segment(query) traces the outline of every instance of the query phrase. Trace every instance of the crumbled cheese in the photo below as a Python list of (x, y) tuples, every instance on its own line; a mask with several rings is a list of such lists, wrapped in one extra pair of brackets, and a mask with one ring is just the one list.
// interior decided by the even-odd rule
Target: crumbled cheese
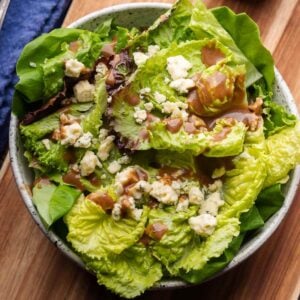
[(184, 199), (183, 201), (179, 201), (178, 206), (177, 204), (176, 210), (177, 212), (184, 211), (188, 209), (189, 203), (188, 199)]
[(70, 59), (65, 62), (65, 75), (69, 77), (74, 77), (78, 78), (80, 75), (80, 74), (85, 67), (81, 62), (76, 59)]
[(154, 94), (154, 97), (155, 99), (158, 103), (162, 103), (166, 101), (166, 96), (156, 91)]
[(61, 138), (62, 136), (61, 143), (62, 145), (66, 145), (68, 144), (73, 145), (76, 141), (82, 134), (83, 132), (82, 128), (79, 123), (75, 122), (69, 125), (62, 126), (61, 131)]
[(128, 167), (123, 170), (124, 171), (117, 173), (119, 174), (116, 174), (115, 180), (116, 182), (121, 184), (123, 185), (127, 183), (129, 178), (131, 177), (133, 172), (135, 172), (135, 168), (133, 167)]
[(126, 195), (124, 195), (119, 198), (119, 203), (121, 203), (122, 207), (123, 205), (125, 209), (126, 207), (126, 210), (133, 210), (135, 207), (135, 203), (134, 198), (129, 196), (129, 197)]
[(174, 109), (171, 115), (171, 118), (180, 118), (184, 121), (187, 121), (188, 119), (189, 114), (188, 113), (186, 110), (175, 109), (175, 111)]
[(137, 52), (133, 52), (133, 56), (135, 64), (138, 66), (145, 63), (147, 60), (157, 52), (161, 49), (160, 48), (158, 45), (149, 45), (148, 47), (148, 51), (149, 52), (145, 53), (139, 51)]
[(121, 165), (117, 162), (119, 161), (114, 161), (110, 163), (107, 169), (111, 174), (114, 174), (120, 171), (121, 167)]
[(214, 179), (222, 177), (226, 172), (226, 171), (225, 167), (220, 167), (222, 168), (218, 168), (214, 169), (213, 173), (212, 174), (212, 178)]
[(148, 50), (147, 54), (149, 58), (150, 57), (152, 56), (160, 50), (160, 47), (157, 45), (150, 45), (148, 46)]
[(112, 218), (116, 221), (120, 220), (121, 216), (121, 204), (119, 203), (115, 203), (113, 208), (112, 211)]
[(101, 142), (100, 146), (99, 146), (97, 154), (99, 158), (103, 161), (105, 161), (109, 156), (109, 154), (114, 144), (113, 143), (113, 142), (115, 138), (113, 135), (109, 135), (111, 136), (108, 136), (102, 141)]
[(170, 87), (174, 89), (180, 93), (182, 94), (187, 93), (188, 93), (189, 89), (193, 88), (195, 86), (195, 82), (191, 79), (180, 78), (175, 80), (170, 83)]
[(144, 193), (150, 193), (151, 189), (151, 184), (150, 184), (146, 181), (142, 180), (140, 181), (139, 181), (134, 185), (128, 189), (128, 193), (135, 199), (141, 199)]
[(152, 90), (148, 87), (146, 87), (142, 89), (138, 92), (142, 95), (149, 94), (151, 91)]
[(163, 103), (162, 106), (162, 112), (164, 113), (171, 114), (174, 110), (178, 109), (178, 107), (177, 103), (168, 101), (167, 101)]
[(144, 104), (144, 107), (147, 112), (150, 112), (154, 107), (152, 103), (150, 102), (148, 102)]
[(188, 69), (189, 71), (192, 67), (192, 64), (181, 55), (176, 56), (170, 57), (167, 60), (167, 70), (173, 80), (184, 78), (188, 75)]
[(91, 143), (93, 136), (90, 132), (86, 132), (88, 133), (84, 133), (79, 139), (78, 138), (74, 145), (74, 147), (83, 148), (89, 148), (91, 145)]
[(133, 52), (133, 56), (135, 64), (138, 66), (139, 66), (145, 63), (148, 58), (149, 58), (148, 55), (145, 54), (141, 52)]
[(130, 215), (134, 220), (139, 221), (141, 218), (143, 211), (143, 209), (138, 209), (137, 208), (133, 209), (130, 213)]
[(201, 214), (201, 215), (189, 218), (189, 224), (192, 229), (199, 235), (205, 237), (211, 235), (214, 231), (217, 224), (217, 221), (215, 217), (209, 214)]
[(178, 200), (178, 195), (174, 189), (169, 185), (166, 185), (161, 182), (157, 181), (156, 181), (152, 183), (152, 185), (150, 195), (160, 202), (164, 204), (171, 205), (176, 204)]
[(136, 123), (141, 124), (147, 119), (147, 111), (145, 110), (140, 109), (139, 107), (135, 107), (135, 111), (133, 115), (135, 119)]
[(207, 213), (212, 215), (213, 216), (217, 216), (218, 211), (219, 207), (223, 205), (224, 203), (225, 202), (221, 199), (221, 195), (220, 192), (215, 192), (211, 194), (202, 202), (201, 207), (199, 211), (199, 214), (202, 214)]
[(42, 142), (44, 145), (46, 149), (46, 150), (50, 150), (51, 146), (50, 140), (48, 139), (43, 139)]
[(131, 159), (128, 155), (123, 155), (122, 157), (118, 159), (118, 163), (121, 164), (126, 164), (130, 163)]
[(96, 166), (101, 166), (101, 164), (98, 159), (96, 155), (91, 151), (88, 150), (80, 162), (80, 172), (82, 176), (87, 176), (94, 172)]
[(222, 181), (220, 180), (216, 180), (214, 183), (209, 185), (208, 187), (208, 191), (210, 192), (214, 192), (220, 190), (221, 190), (222, 186)]
[(73, 88), (74, 94), (78, 102), (88, 102), (93, 101), (94, 95), (95, 87), (92, 83), (91, 85), (88, 80), (81, 80), (83, 81), (79, 81)]
[(204, 200), (204, 195), (202, 191), (201, 191), (199, 187), (194, 186), (190, 188), (189, 195), (189, 202), (193, 204), (200, 205)]
[(107, 99), (107, 103), (111, 103), (112, 101), (112, 96), (109, 96)]
[(175, 180), (174, 182), (173, 180), (171, 185), (174, 190), (178, 192), (180, 191), (182, 184), (183, 183), (179, 180)]
[(108, 70), (107, 66), (105, 64), (100, 62), (101, 63), (98, 63), (95, 70), (98, 75), (102, 77), (103, 77), (107, 74)]
[(76, 172), (80, 172), (80, 171), (79, 167), (77, 163), (73, 164), (70, 165), (70, 169), (71, 169)]
[(102, 128), (101, 130), (100, 128), (99, 135), (99, 141), (102, 141), (108, 136), (109, 130)]

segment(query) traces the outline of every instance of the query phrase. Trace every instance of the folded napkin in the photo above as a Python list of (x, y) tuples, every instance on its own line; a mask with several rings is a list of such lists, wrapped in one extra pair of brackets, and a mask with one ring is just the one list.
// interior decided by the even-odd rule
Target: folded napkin
[(10, 110), (14, 88), (14, 84), (18, 81), (15, 71), (15, 66), (18, 58), (24, 46), (30, 41), (41, 34), (49, 31), (56, 27), (60, 27), (71, 0), (11, 0), (7, 12), (0, 34), (0, 158), (7, 149), (8, 137), (8, 131), (10, 115)]

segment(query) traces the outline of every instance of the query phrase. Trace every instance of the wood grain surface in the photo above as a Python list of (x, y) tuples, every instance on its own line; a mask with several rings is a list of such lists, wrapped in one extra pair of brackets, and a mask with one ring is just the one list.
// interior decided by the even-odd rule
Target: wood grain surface
[[(78, 267), (51, 244), (34, 223), (26, 209), (19, 194), (10, 167), (0, 185), (0, 299), (75, 299), (119, 299), (104, 288), (98, 286), (94, 277)], [(209, 282), (190, 288), (184, 289), (147, 292), (138, 299), (216, 299), (256, 300), (275, 299), (282, 300), (297, 299), (300, 291), (300, 234), (299, 217), (300, 189), (286, 218), (272, 237), (253, 255), (246, 261), (233, 270), (222, 276)], [(206, 0), (207, 6), (227, 5), (237, 12), (245, 11), (259, 24), (264, 42), (274, 55), (277, 66), (290, 87), (299, 108), (300, 104), (300, 0)], [(65, 25), (92, 11), (115, 4), (138, 1), (107, 0), (74, 0), (64, 21)]]

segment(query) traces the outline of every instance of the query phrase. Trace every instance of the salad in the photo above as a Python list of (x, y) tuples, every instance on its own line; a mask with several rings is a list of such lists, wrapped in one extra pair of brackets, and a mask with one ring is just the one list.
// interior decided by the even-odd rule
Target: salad
[(20, 120), (19, 129), (25, 150), (24, 154), (35, 176), (32, 188), (32, 199), (45, 226), (60, 236), (81, 257), (87, 268), (96, 275), (99, 284), (126, 298), (135, 298), (163, 278), (177, 277), (191, 283), (199, 283), (222, 269), (230, 262), (253, 231), (263, 226), (265, 221), (279, 209), (285, 199), (282, 190), (289, 177), (289, 173), (300, 161), (300, 124), (296, 117), (273, 101), (274, 66), (272, 56), (262, 45), (256, 24), (245, 14), (237, 15), (225, 6), (208, 10), (200, 0), (193, 4), (188, 0), (179, 0), (147, 30), (120, 27), (110, 18), (97, 27), (94, 32), (80, 29), (60, 28), (39, 37), (25, 47), (17, 64), (19, 80), (15, 88), (13, 110)]

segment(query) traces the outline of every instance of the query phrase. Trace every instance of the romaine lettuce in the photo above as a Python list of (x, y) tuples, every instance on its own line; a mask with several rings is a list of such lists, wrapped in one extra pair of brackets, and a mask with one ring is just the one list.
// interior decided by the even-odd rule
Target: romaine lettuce
[(92, 260), (89, 258), (85, 258), (87, 268), (96, 273), (99, 285), (104, 285), (109, 289), (125, 298), (133, 298), (139, 295), (149, 288), (163, 276), (161, 264), (155, 260), (148, 250), (142, 244), (138, 243), (130, 248), (125, 250), (119, 255), (112, 254), (106, 258), (103, 258), (99, 260)]
[(266, 157), (267, 177), (264, 183), (264, 187), (268, 187), (273, 185), (279, 182), (286, 177), (291, 170), (298, 164), (300, 163), (300, 153), (299, 149), (300, 141), (300, 122), (298, 121), (294, 127), (287, 128), (282, 130), (278, 133), (268, 137), (266, 141)]
[(274, 62), (271, 53), (264, 47), (260, 38), (260, 34), (259, 29), (257, 25), (246, 13), (236, 14), (231, 10), (227, 7), (219, 7), (211, 10), (211, 11), (220, 24), (230, 35), (239, 49), (256, 68), (263, 76), (267, 84), (268, 90), (271, 91), (273, 90), (273, 85), (275, 77), (274, 72)]
[[(149, 225), (157, 223), (161, 223), (167, 226), (167, 231), (159, 241), (154, 241), (150, 243), (150, 249), (153, 255), (162, 262), (164, 266), (168, 269), (169, 265), (180, 259), (191, 241), (194, 235), (192, 230), (188, 223), (188, 219), (193, 216), (197, 214), (198, 207), (194, 206), (184, 211), (176, 212), (176, 208), (172, 207), (161, 209), (152, 209), (149, 214)], [(172, 269), (169, 270), (172, 272)]]
[[(247, 87), (251, 85), (263, 76), (255, 67), (252, 62), (248, 60), (236, 43), (234, 39), (224, 28), (218, 21), (215, 17), (213, 13), (209, 11), (201, 0), (197, 0), (193, 9), (191, 21), (189, 26), (194, 33), (197, 39), (210, 38), (215, 38), (231, 50), (233, 54), (232, 59), (232, 65), (246, 65), (246, 85)], [(240, 30), (240, 27), (237, 27), (237, 30)]]
[(69, 230), (67, 239), (72, 245), (76, 251), (93, 259), (100, 259), (107, 256), (112, 253), (119, 254), (124, 250), (135, 244), (143, 234), (148, 213), (148, 208), (144, 207), (140, 221), (136, 221), (132, 219), (126, 218), (116, 221), (98, 205), (86, 198), (79, 198), (68, 214), (64, 218)]

